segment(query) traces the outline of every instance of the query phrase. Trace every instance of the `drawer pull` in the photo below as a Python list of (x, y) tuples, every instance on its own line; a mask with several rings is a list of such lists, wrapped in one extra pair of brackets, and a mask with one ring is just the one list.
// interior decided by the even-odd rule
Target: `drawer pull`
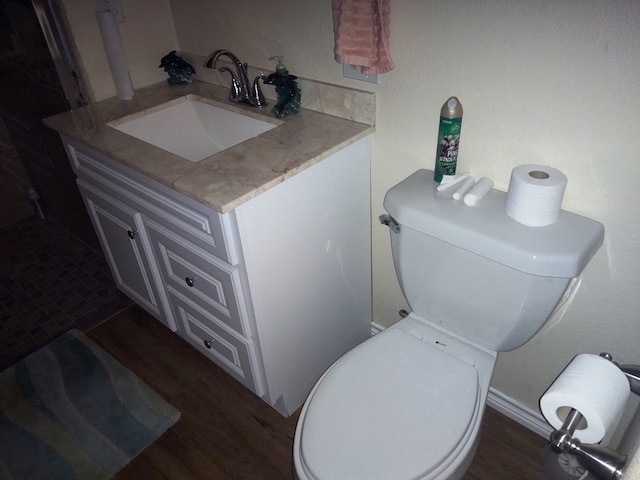
[(196, 277), (190, 278), (192, 277), (186, 277), (185, 280), (186, 284), (190, 287), (193, 287), (195, 283)]
[(212, 339), (210, 340), (204, 340), (203, 342), (206, 348), (211, 349), (212, 345), (214, 340)]
[(127, 233), (128, 237), (133, 240), (136, 236), (136, 232), (132, 230), (128, 230)]

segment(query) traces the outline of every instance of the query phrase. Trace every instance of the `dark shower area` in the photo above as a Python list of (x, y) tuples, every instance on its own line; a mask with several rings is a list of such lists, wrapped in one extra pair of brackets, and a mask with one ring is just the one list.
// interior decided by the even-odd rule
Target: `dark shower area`
[(75, 327), (85, 328), (128, 303), (128, 299), (116, 289), (75, 183), (75, 179), (58, 134), (43, 125), (41, 119), (87, 103), (70, 44), (66, 39), (64, 18), (56, 0), (0, 0), (0, 326), (0, 370), (69, 329)]

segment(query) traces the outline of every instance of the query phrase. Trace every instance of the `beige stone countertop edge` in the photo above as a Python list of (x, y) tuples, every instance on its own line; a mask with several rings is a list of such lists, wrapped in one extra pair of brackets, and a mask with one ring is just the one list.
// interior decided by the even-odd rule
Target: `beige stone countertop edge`
[[(133, 100), (108, 99), (44, 119), (45, 125), (120, 163), (192, 198), (220, 213), (225, 213), (277, 185), (373, 132), (376, 127), (304, 109), (297, 115), (281, 120), (271, 117), (269, 106), (263, 109), (233, 104), (227, 100), (228, 89), (202, 82), (195, 81), (189, 85), (170, 86), (166, 82), (137, 90)], [(198, 162), (193, 162), (130, 136), (107, 125), (126, 116), (135, 115), (187, 95), (196, 95), (210, 100), (216, 105), (273, 123), (283, 122), (280, 126)]]

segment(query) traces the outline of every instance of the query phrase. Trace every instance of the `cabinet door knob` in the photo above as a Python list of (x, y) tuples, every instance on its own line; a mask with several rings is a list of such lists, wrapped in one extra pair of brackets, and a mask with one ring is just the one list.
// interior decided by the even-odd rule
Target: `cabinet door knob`
[(136, 232), (132, 230), (128, 230), (127, 233), (128, 237), (133, 240), (136, 236)]
[(195, 283), (196, 278), (195, 277), (191, 278), (192, 277), (186, 277), (185, 280), (186, 284), (190, 287), (193, 287)]
[(206, 348), (211, 349), (213, 342), (213, 340), (204, 340), (203, 342)]

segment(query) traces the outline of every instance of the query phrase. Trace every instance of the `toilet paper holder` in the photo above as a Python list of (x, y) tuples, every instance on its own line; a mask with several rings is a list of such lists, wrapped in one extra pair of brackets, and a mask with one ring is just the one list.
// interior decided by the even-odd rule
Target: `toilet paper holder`
[[(550, 448), (557, 453), (565, 453), (573, 455), (583, 467), (598, 479), (607, 480), (620, 480), (628, 456), (598, 444), (583, 444), (577, 439), (573, 439), (573, 434), (583, 418), (582, 414), (576, 409), (571, 409), (560, 429), (553, 432), (550, 437)], [(640, 396), (640, 365), (618, 365), (613, 359), (611, 355), (605, 352), (599, 355), (616, 364), (622, 371), (629, 381), (631, 391)]]

